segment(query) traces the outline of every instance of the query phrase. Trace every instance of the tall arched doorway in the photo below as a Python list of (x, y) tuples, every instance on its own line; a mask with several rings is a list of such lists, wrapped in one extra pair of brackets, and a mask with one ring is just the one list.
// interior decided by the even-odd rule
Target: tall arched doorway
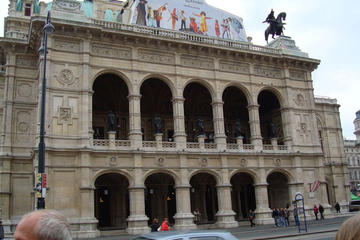
[[(213, 117), (212, 104), (211, 106), (212, 99), (210, 94), (207, 88), (200, 84), (195, 82), (187, 85), (185, 89), (183, 95), (185, 99), (184, 106), (185, 124), (185, 128), (188, 142), (198, 142), (198, 135), (205, 135), (205, 142), (211, 143), (214, 142), (214, 132)], [(199, 120), (201, 120), (203, 127), (202, 132), (199, 131)]]
[(231, 87), (226, 88), (223, 94), (223, 100), (224, 104), (223, 109), (224, 114), (225, 130), (227, 138), (227, 143), (236, 143), (236, 138), (242, 136), (244, 143), (250, 143), (250, 135), (249, 116), (247, 107), (248, 103), (246, 97), (243, 92), (236, 87), (231, 86)]
[(283, 145), (283, 129), (281, 111), (280, 104), (278, 99), (270, 90), (265, 90), (260, 93), (258, 97), (259, 111), (260, 125), (262, 138), (264, 144), (270, 144), (272, 138), (277, 138), (279, 144)]
[(274, 208), (284, 208), (289, 204), (291, 204), (289, 196), (289, 192), (288, 179), (286, 175), (282, 173), (278, 172), (273, 172), (267, 177), (268, 189), (268, 194), (269, 206), (271, 209)]
[(197, 224), (215, 223), (216, 219), (215, 215), (218, 210), (218, 203), (216, 187), (216, 179), (211, 174), (205, 173), (198, 173), (192, 177), (190, 181), (191, 189), (191, 208), (192, 212), (197, 211), (201, 214), (200, 215)]
[(114, 74), (103, 74), (96, 79), (93, 85), (93, 91), (94, 91), (92, 103), (92, 124), (94, 132), (94, 139), (101, 139), (108, 138), (107, 133), (112, 129), (109, 129), (108, 118), (110, 111), (114, 114), (114, 125), (112, 130), (116, 132), (116, 139), (127, 139), (128, 135), (129, 127), (129, 103), (127, 98), (128, 94), (128, 88), (125, 82), (118, 76)]
[(128, 179), (124, 176), (120, 174), (114, 173), (110, 173), (99, 176), (96, 180), (95, 183), (95, 217), (99, 220), (98, 225), (99, 229), (103, 230), (112, 229), (124, 229), (128, 226), (126, 220), (129, 215), (129, 197), (128, 188), (129, 184)]
[(253, 179), (249, 174), (245, 173), (237, 173), (231, 178), (230, 182), (232, 186), (232, 190), (231, 194), (232, 198), (232, 209), (236, 214), (235, 219), (238, 221), (248, 218), (249, 209), (254, 210), (256, 209), (255, 192), (253, 184)]
[(153, 174), (146, 178), (145, 183), (146, 188), (145, 193), (145, 212), (149, 219), (149, 224), (155, 218), (159, 219), (160, 221), (165, 218), (169, 218), (169, 223), (174, 224), (174, 216), (176, 213), (176, 198), (174, 184), (175, 184), (174, 180), (170, 175), (163, 173), (156, 173), (158, 174)]
[(143, 140), (147, 141), (151, 141), (155, 140), (155, 135), (156, 131), (155, 124), (156, 119), (160, 119), (162, 127), (161, 130), (162, 136), (163, 141), (173, 141), (174, 129), (173, 117), (172, 98), (172, 94), (170, 88), (163, 81), (158, 79), (153, 78), (145, 81), (142, 85), (140, 90), (141, 96), (141, 126), (143, 134)]

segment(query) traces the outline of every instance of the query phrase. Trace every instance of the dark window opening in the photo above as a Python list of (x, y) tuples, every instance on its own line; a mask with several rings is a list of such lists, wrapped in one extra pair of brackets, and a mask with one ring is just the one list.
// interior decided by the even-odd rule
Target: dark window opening
[(32, 5), (27, 3), (26, 5), (25, 3), (25, 16), (31, 16), (31, 11)]

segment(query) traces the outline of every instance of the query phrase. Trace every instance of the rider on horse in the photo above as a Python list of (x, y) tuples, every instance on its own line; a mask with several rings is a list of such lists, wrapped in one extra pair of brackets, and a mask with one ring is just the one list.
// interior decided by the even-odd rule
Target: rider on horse
[(270, 29), (272, 33), (276, 32), (276, 23), (277, 23), (275, 18), (273, 9), (271, 9), (271, 11), (269, 15), (267, 17), (263, 23), (267, 22), (268, 23), (270, 24)]

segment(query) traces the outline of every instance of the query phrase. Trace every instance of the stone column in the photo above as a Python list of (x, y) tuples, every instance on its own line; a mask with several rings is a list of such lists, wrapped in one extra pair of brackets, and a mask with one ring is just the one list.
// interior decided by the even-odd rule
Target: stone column
[(184, 103), (185, 99), (181, 97), (177, 97), (172, 100), (173, 104), (173, 108), (174, 128), (174, 139), (176, 143), (176, 148), (180, 150), (185, 149), (186, 147), (186, 139), (185, 124), (184, 107)]
[(251, 142), (255, 147), (255, 149), (260, 150), (262, 150), (262, 139), (260, 127), (259, 109), (259, 105), (255, 104), (251, 104), (253, 105), (248, 105), (249, 116), (249, 120), (251, 136)]
[(231, 184), (225, 184), (223, 185), (217, 185), (218, 204), (219, 208), (218, 212), (216, 213), (217, 221), (217, 226), (221, 228), (231, 228), (238, 227), (238, 223), (239, 222), (235, 221), (235, 217), (236, 213), (232, 210), (231, 191)]
[(259, 163), (258, 176), (259, 176), (257, 181), (254, 185), (255, 190), (256, 208), (255, 213), (256, 215), (255, 222), (259, 224), (269, 224), (273, 222), (273, 220), (271, 217), (271, 209), (269, 208), (268, 195), (268, 189), (267, 191), (268, 184), (266, 180), (266, 175), (264, 167), (264, 161), (262, 157), (259, 158)]
[(236, 140), (239, 150), (242, 150), (243, 148), (243, 137), (241, 136), (237, 137), (236, 136)]
[(129, 138), (131, 142), (131, 147), (134, 149), (141, 148), (142, 146), (142, 141), (141, 122), (141, 118), (140, 103), (141, 95), (140, 95), (133, 94), (128, 96), (129, 102), (129, 120), (130, 124), (129, 128)]
[(217, 149), (221, 151), (226, 149), (226, 139), (224, 123), (223, 109), (223, 105), (224, 103), (220, 100), (212, 101), (213, 113), (214, 134), (215, 141), (217, 145)]
[(116, 132), (114, 131), (110, 131), (108, 132), (109, 142), (109, 149), (112, 150), (116, 149), (115, 142), (115, 138)]
[(289, 109), (290, 108), (283, 108), (282, 110), (281, 108), (282, 125), (284, 136), (284, 143), (287, 147), (288, 145), (288, 149), (289, 151), (292, 145), (291, 128), (291, 113)]
[(161, 133), (157, 133), (155, 134), (156, 148), (159, 150), (163, 149), (162, 148), (162, 138), (163, 134)]
[[(175, 229), (177, 230), (181, 230), (196, 229), (196, 226), (193, 221), (194, 217), (195, 216), (191, 213), (190, 192), (190, 185), (178, 185), (180, 186), (176, 186), (176, 199), (177, 211), (174, 217), (175, 221)], [(183, 169), (182, 169), (181, 172), (188, 171)]]
[(143, 172), (141, 168), (142, 166), (142, 158), (141, 154), (135, 154), (133, 157), (134, 165), (133, 178), (133, 182), (129, 188), (130, 215), (127, 220), (128, 224), (127, 232), (130, 234), (138, 234), (150, 232), (150, 228), (148, 226), (148, 218), (145, 214), (145, 190)]
[(274, 150), (277, 150), (278, 147), (277, 138), (272, 138), (271, 141), (271, 145), (272, 145)]

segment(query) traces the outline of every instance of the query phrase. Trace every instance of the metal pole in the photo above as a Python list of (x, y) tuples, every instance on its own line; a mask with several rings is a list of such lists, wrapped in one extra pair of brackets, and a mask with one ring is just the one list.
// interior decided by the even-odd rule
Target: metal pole
[[(48, 34), (47, 29), (44, 28), (43, 45), (44, 56), (43, 61), (43, 68), (42, 91), (41, 99), (40, 114), (40, 135), (38, 149), (39, 147), (38, 158), (38, 174), (42, 174), (45, 173), (45, 145), (44, 136), (45, 132), (44, 128), (45, 124), (45, 116), (46, 94), (46, 73), (47, 51), (47, 42)], [(47, 190), (41, 188), (41, 197), (38, 197), (37, 204), (37, 209), (44, 209), (45, 207), (45, 200), (43, 192)], [(45, 26), (50, 23), (50, 12), (48, 12), (47, 20)]]

